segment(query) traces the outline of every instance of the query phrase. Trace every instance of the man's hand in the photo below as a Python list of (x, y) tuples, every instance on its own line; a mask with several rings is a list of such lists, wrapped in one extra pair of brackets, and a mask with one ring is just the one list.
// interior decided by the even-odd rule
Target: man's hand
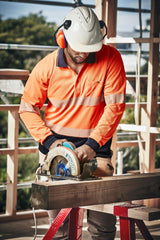
[(80, 162), (88, 162), (92, 161), (96, 154), (94, 150), (90, 147), (89, 146), (84, 144), (84, 145), (81, 146), (75, 149), (75, 153), (76, 153), (78, 158)]

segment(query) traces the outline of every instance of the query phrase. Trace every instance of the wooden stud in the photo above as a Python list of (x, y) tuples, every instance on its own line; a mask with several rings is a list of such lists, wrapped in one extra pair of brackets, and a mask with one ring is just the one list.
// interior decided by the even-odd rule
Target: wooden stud
[(4, 80), (8, 79), (6, 80), (12, 80), (16, 79), (17, 81), (17, 79), (22, 80), (27, 80), (29, 76), (29, 71), (27, 70), (11, 69), (0, 69), (0, 79)]
[[(113, 1), (107, 0), (96, 0), (96, 2), (95, 11), (99, 19), (104, 21), (106, 23), (107, 27), (107, 38), (105, 38), (105, 44), (108, 38), (109, 39), (111, 37), (116, 37), (116, 33), (117, 19), (117, 0), (111, 0)], [(115, 47), (116, 47), (116, 44), (112, 43), (109, 44)]]
[(113, 214), (114, 212), (114, 207), (117, 206), (132, 206), (132, 208), (128, 208), (128, 217), (131, 218), (147, 221), (151, 221), (155, 220), (160, 219), (160, 209), (156, 208), (152, 208), (140, 205), (127, 203), (126, 202), (124, 203), (113, 203), (109, 204), (99, 205), (86, 206), (85, 208), (91, 210), (102, 212), (107, 212), (105, 213)]
[(19, 116), (17, 111), (9, 111), (8, 114), (8, 148), (14, 150), (13, 152), (8, 153), (7, 158), (7, 191), (6, 210), (6, 214), (11, 215), (15, 215), (17, 210), (16, 208), (17, 206), (17, 182), (18, 162), (18, 143), (19, 123)]
[[(157, 116), (157, 99), (158, 81), (159, 59), (159, 44), (153, 42), (153, 38), (159, 36), (159, 26), (158, 22), (160, 9), (160, 4), (159, 0), (152, 0), (151, 3), (151, 23), (150, 40), (151, 38), (149, 55), (148, 74), (147, 95), (147, 113), (146, 124), (147, 128), (156, 126)], [(143, 168), (144, 168), (144, 172), (154, 172), (155, 168), (155, 163), (156, 141), (156, 135), (151, 133), (148, 130), (146, 133), (145, 158), (145, 162)]]

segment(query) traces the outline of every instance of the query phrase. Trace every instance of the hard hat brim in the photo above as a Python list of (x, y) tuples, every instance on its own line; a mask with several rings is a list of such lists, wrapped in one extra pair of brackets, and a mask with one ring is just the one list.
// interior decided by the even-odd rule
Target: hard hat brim
[(88, 45), (84, 45), (79, 43), (77, 45), (76, 41), (75, 43), (68, 41), (68, 42), (70, 46), (74, 51), (81, 52), (97, 52), (101, 50), (102, 46), (102, 41), (101, 41), (97, 43)]

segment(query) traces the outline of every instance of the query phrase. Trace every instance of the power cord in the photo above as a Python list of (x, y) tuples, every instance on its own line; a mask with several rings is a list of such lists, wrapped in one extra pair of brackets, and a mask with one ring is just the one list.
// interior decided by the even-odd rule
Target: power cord
[(37, 237), (37, 222), (36, 217), (35, 210), (36, 209), (32, 208), (33, 212), (34, 223), (35, 227), (35, 232), (33, 240), (35, 240)]

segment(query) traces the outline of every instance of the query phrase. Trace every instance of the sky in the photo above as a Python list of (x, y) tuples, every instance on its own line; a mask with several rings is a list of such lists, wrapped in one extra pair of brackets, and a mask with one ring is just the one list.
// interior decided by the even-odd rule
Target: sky
[[(36, 4), (24, 3), (14, 2), (4, 1), (0, 1), (0, 14), (2, 18), (2, 20), (5, 20), (9, 18), (14, 18), (12, 19), (18, 18), (22, 16), (27, 16), (31, 13), (38, 13), (41, 11), (43, 16), (45, 16), (47, 22), (54, 22), (58, 25), (61, 25), (62, 22), (65, 17), (71, 9), (70, 7), (65, 7), (46, 5)], [(138, 17), (138, 13), (129, 13), (131, 12), (126, 13), (121, 11), (119, 11), (117, 17), (117, 29), (120, 31), (133, 31), (134, 28), (139, 25)], [(138, 0), (118, 0), (118, 7), (127, 7), (138, 8)], [(150, 9), (151, 0), (141, 0), (142, 2), (142, 8), (146, 9)], [(150, 14), (146, 13), (148, 14), (142, 14), (142, 25), (145, 25), (145, 21), (150, 18)], [(82, 4), (83, 3), (95, 4), (95, 0), (82, 0)], [(63, 0), (59, 2), (72, 2), (72, 0)]]

